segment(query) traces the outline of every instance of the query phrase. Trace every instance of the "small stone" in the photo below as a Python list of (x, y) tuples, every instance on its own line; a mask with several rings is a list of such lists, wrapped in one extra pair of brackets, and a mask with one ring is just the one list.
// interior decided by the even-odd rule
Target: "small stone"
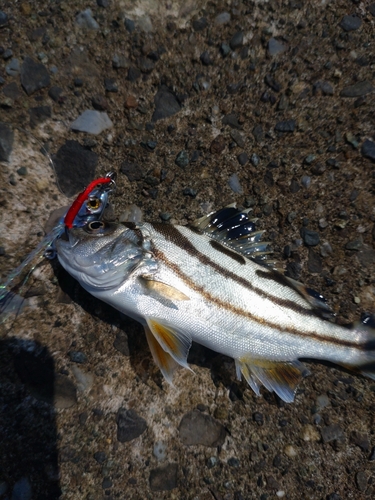
[(154, 98), (155, 108), (152, 118), (152, 122), (169, 117), (177, 113), (182, 108), (175, 94), (171, 91), (164, 85), (162, 85), (157, 92)]
[(50, 85), (50, 78), (48, 72), (46, 68), (42, 63), (38, 63), (29, 57), (25, 57), (21, 67), (21, 74), (20, 72), (21, 82), (22, 86), (26, 92), (29, 96), (41, 89)]
[(230, 457), (227, 462), (229, 466), (236, 468), (239, 468), (240, 466), (240, 460), (234, 457)]
[(375, 461), (375, 445), (371, 450), (370, 456), (369, 456), (368, 460), (371, 461)]
[(137, 68), (133, 66), (130, 66), (128, 70), (127, 79), (127, 80), (131, 82), (135, 82), (137, 80), (141, 77), (141, 71)]
[(311, 177), (306, 175), (304, 175), (303, 177), (302, 175), (301, 182), (302, 186), (306, 189), (309, 189), (311, 185)]
[(51, 99), (56, 102), (58, 102), (60, 101), (60, 97), (63, 91), (62, 87), (54, 86), (49, 89), (48, 94)]
[(77, 404), (77, 393), (75, 385), (73, 383), (66, 375), (56, 374), (54, 384), (54, 404), (55, 408), (60, 409), (71, 408)]
[(322, 261), (320, 255), (313, 250), (309, 249), (308, 259), (307, 266), (309, 272), (312, 273), (321, 273), (322, 271)]
[(270, 489), (275, 490), (279, 490), (280, 488), (280, 486), (278, 482), (274, 477), (270, 475), (271, 476), (266, 476), (266, 480), (267, 488)]
[(315, 231), (308, 229), (304, 227), (300, 229), (300, 234), (304, 242), (307, 246), (315, 246), (319, 244), (320, 243), (320, 239), (319, 234)]
[(258, 155), (254, 153), (251, 156), (250, 160), (253, 166), (257, 167), (259, 165), (260, 161), (260, 159)]
[(7, 124), (0, 122), (0, 161), (8, 161), (13, 148), (14, 135), (13, 131)]
[(358, 16), (352, 15), (345, 15), (341, 21), (340, 23), (340, 27), (346, 32), (358, 30), (361, 26), (362, 25), (362, 21)]
[(362, 143), (361, 152), (362, 156), (371, 160), (375, 162), (375, 142), (374, 142), (370, 140), (365, 140), (363, 144)]
[(237, 116), (235, 113), (231, 113), (223, 117), (222, 122), (223, 125), (229, 125), (231, 128), (236, 129), (240, 129), (243, 127), (239, 124)]
[(237, 174), (235, 173), (229, 177), (228, 184), (232, 191), (238, 194), (242, 194), (243, 192), (243, 190), (241, 186), (240, 181)]
[(318, 431), (315, 427), (310, 424), (306, 424), (302, 429), (302, 437), (303, 441), (308, 442), (316, 442), (320, 440), (320, 435)]
[(19, 60), (17, 58), (13, 58), (6, 66), (5, 68), (6, 72), (7, 75), (15, 77), (16, 76), (20, 73), (20, 70), (21, 68)]
[(268, 51), (271, 56), (276, 56), (274, 55), (280, 54), (286, 51), (288, 47), (287, 46), (287, 45), (282, 42), (281, 42), (275, 38), (271, 38), (268, 43)]
[(169, 491), (177, 487), (177, 481), (178, 465), (175, 463), (168, 463), (163, 466), (153, 469), (150, 472), (149, 480), (150, 486), (151, 491)]
[(374, 88), (370, 81), (365, 80), (367, 81), (362, 81), (354, 84), (350, 86), (346, 87), (340, 92), (340, 96), (342, 97), (353, 98), (362, 96), (366, 95), (370, 93), (374, 90)]
[(284, 120), (286, 121), (281, 121), (276, 124), (275, 127), (275, 131), (278, 132), (285, 133), (289, 133), (294, 132), (296, 124), (295, 120)]
[(228, 43), (223, 42), (220, 46), (220, 51), (221, 55), (225, 58), (231, 51), (230, 47)]
[(192, 23), (193, 29), (197, 32), (204, 30), (208, 25), (208, 22), (206, 17), (202, 17), (198, 19), (193, 21)]
[(109, 0), (95, 0), (97, 1), (97, 5), (100, 7), (105, 8), (109, 7), (109, 4), (110, 6)]
[(87, 357), (83, 352), (79, 351), (70, 351), (68, 354), (71, 360), (72, 361), (76, 363), (86, 363), (87, 361)]
[(90, 134), (97, 135), (109, 128), (113, 127), (113, 124), (109, 117), (107, 113), (96, 110), (85, 110), (70, 126), (70, 128), (75, 131), (90, 133)]
[(93, 96), (91, 100), (91, 102), (94, 108), (99, 111), (103, 111), (107, 110), (109, 106), (108, 103), (108, 102), (104, 95), (98, 94), (94, 96)]
[(2, 55), (2, 57), (5, 61), (6, 60), (13, 56), (13, 51), (9, 48), (5, 50)]
[(269, 74), (268, 73), (265, 77), (265, 83), (273, 90), (278, 93), (281, 89), (282, 88), (280, 84)]
[(128, 337), (125, 331), (120, 330), (116, 335), (116, 337), (113, 344), (114, 348), (122, 354), (126, 356), (130, 356), (128, 341)]
[(197, 194), (197, 191), (195, 189), (188, 187), (186, 188), (184, 188), (182, 192), (184, 196), (190, 196), (191, 198), (195, 198)]
[(22, 176), (26, 176), (28, 172), (27, 169), (27, 167), (23, 166), (18, 169), (17, 170), (17, 174)]
[(135, 22), (132, 20), (128, 18), (125, 18), (124, 23), (125, 28), (128, 32), (129, 33), (133, 33), (135, 30)]
[(94, 454), (94, 458), (96, 461), (98, 463), (102, 465), (106, 460), (107, 458), (105, 452), (100, 451), (95, 453)]
[(30, 483), (27, 477), (23, 477), (17, 481), (14, 485), (11, 498), (13, 500), (32, 500), (33, 495), (32, 494), (32, 488)]
[(361, 449), (363, 452), (368, 453), (370, 449), (370, 442), (367, 434), (356, 431), (355, 431), (351, 434), (350, 439), (350, 441)]
[(240, 165), (244, 165), (249, 162), (249, 158), (246, 152), (241, 152), (237, 157), (237, 159)]
[(367, 487), (368, 480), (366, 475), (365, 472), (361, 471), (359, 471), (358, 473), (357, 471), (355, 478), (357, 487), (359, 491), (364, 492), (366, 491)]
[(362, 239), (355, 239), (357, 240), (353, 240), (346, 243), (345, 248), (345, 249), (354, 251), (358, 251), (362, 249), (363, 247), (363, 243)]
[(230, 46), (232, 50), (236, 50), (234, 49), (241, 47), (243, 44), (243, 38), (244, 36), (242, 31), (239, 31), (234, 34), (229, 43)]
[(295, 458), (298, 454), (296, 449), (291, 445), (286, 445), (284, 449), (284, 454), (290, 458)]
[(343, 431), (339, 425), (337, 424), (333, 424), (322, 428), (321, 431), (322, 438), (324, 443), (329, 443), (336, 440), (342, 441), (344, 439), (344, 435)]
[(238, 130), (234, 129), (233, 128), (230, 132), (230, 135), (231, 137), (240, 148), (244, 148), (245, 146), (245, 140), (243, 136)]
[(113, 482), (112, 481), (109, 477), (105, 477), (103, 480), (102, 484), (102, 488), (105, 489), (111, 488), (113, 486)]
[(325, 165), (321, 163), (317, 163), (311, 168), (311, 172), (313, 175), (317, 175), (319, 176), (323, 174), (326, 170), (326, 169)]
[(295, 193), (299, 191), (301, 187), (296, 179), (292, 179), (289, 188), (290, 192), (294, 194)]
[(122, 54), (115, 54), (112, 59), (112, 67), (116, 69), (128, 69), (131, 65), (131, 61), (129, 58)]
[(118, 87), (114, 78), (105, 78), (104, 81), (105, 92), (117, 93), (118, 91)]
[(207, 467), (210, 469), (217, 465), (218, 461), (218, 459), (217, 458), (213, 456), (214, 457), (210, 457), (207, 461)]
[(197, 410), (193, 410), (183, 416), (179, 426), (179, 430), (180, 438), (184, 445), (203, 445), (209, 447), (215, 447), (223, 445), (226, 436), (226, 432), (223, 425), (212, 417)]
[(253, 129), (252, 133), (253, 133), (255, 140), (259, 143), (263, 141), (264, 137), (263, 129), (261, 125), (256, 125)]
[(94, 20), (92, 12), (90, 8), (89, 8), (85, 10), (76, 15), (76, 23), (82, 28), (90, 30), (95, 30), (99, 29), (99, 25), (95, 19)]
[(0, 27), (1, 27), (5, 26), (8, 22), (9, 19), (7, 14), (3, 11), (0, 11)]
[[(148, 57), (139, 57), (137, 61), (137, 65), (140, 71), (147, 74), (151, 73), (155, 67), (155, 64), (153, 60)], [(129, 73), (128, 76), (129, 78)], [(134, 80), (129, 80), (132, 81)]]
[(117, 437), (118, 441), (122, 442), (126, 442), (134, 440), (145, 432), (147, 428), (147, 424), (145, 420), (141, 417), (132, 409), (120, 408), (118, 412), (116, 420), (117, 426)]
[(323, 81), (319, 81), (315, 83), (313, 87), (313, 91), (314, 95), (318, 94), (320, 91), (322, 95), (328, 96), (332, 96), (334, 94), (334, 90), (332, 85), (328, 82)]
[(205, 51), (200, 55), (200, 59), (203, 65), (208, 66), (213, 64), (213, 61), (208, 51)]
[(180, 167), (181, 168), (185, 168), (189, 163), (189, 155), (187, 151), (185, 150), (181, 150), (177, 155), (175, 161), (176, 165)]
[(48, 119), (52, 117), (52, 111), (50, 106), (40, 106), (32, 108), (29, 109), (30, 121), (30, 127), (35, 128), (38, 124), (42, 123)]
[(137, 108), (138, 104), (138, 102), (134, 95), (129, 95), (126, 99), (124, 104), (125, 108), (129, 109), (133, 109)]
[(225, 140), (224, 136), (220, 134), (213, 140), (210, 146), (210, 152), (213, 154), (220, 154), (225, 148)]
[(230, 13), (226, 12), (221, 12), (223, 13), (218, 14), (215, 19), (215, 24), (218, 25), (222, 25), (227, 23), (230, 21), (231, 17)]
[(126, 161), (121, 164), (120, 171), (121, 173), (125, 174), (130, 182), (138, 181), (142, 179), (144, 174), (142, 168), (136, 163)]
[(157, 459), (158, 461), (162, 461), (166, 459), (166, 451), (167, 447), (166, 444), (160, 441), (159, 441), (155, 443), (153, 450), (153, 454)]

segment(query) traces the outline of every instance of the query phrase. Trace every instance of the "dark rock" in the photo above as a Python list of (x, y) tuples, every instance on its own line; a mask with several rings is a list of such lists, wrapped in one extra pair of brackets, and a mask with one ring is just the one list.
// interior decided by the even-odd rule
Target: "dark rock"
[(67, 197), (71, 197), (88, 185), (95, 177), (96, 166), (98, 162), (98, 158), (97, 154), (84, 148), (76, 141), (68, 140), (58, 151), (54, 158), (55, 171), (60, 188)]
[(145, 432), (147, 428), (147, 424), (145, 420), (141, 417), (132, 409), (120, 408), (118, 412), (116, 421), (117, 423), (117, 437), (118, 441), (123, 442), (127, 442), (135, 439)]
[(237, 159), (240, 165), (245, 165), (249, 160), (249, 158), (246, 152), (241, 152), (237, 157)]
[(153, 123), (158, 120), (166, 118), (175, 114), (182, 108), (175, 94), (169, 90), (166, 86), (162, 85), (157, 92), (154, 98), (155, 108), (152, 118)]
[(239, 124), (238, 119), (235, 113), (231, 113), (229, 114), (224, 116), (222, 120), (222, 124), (224, 125), (228, 125), (232, 128), (236, 129), (240, 129), (243, 127)]
[(321, 273), (322, 271), (322, 260), (319, 254), (315, 252), (311, 249), (309, 249), (308, 259), (307, 266), (309, 272), (312, 273)]
[(225, 140), (224, 136), (220, 134), (213, 140), (210, 146), (210, 152), (213, 154), (220, 154), (225, 148)]
[(356, 431), (353, 431), (350, 437), (350, 441), (357, 446), (363, 451), (366, 453), (368, 453), (370, 449), (370, 442), (367, 434)]
[(230, 132), (230, 135), (231, 137), (240, 148), (244, 148), (245, 146), (245, 140), (243, 136), (238, 130), (234, 129), (233, 128)]
[(87, 362), (87, 357), (83, 352), (79, 351), (70, 351), (68, 354), (72, 362), (83, 364)]
[(375, 3), (372, 4), (368, 6), (368, 11), (369, 11), (371, 15), (375, 17)]
[(345, 248), (345, 249), (355, 251), (359, 251), (363, 246), (363, 241), (360, 239), (354, 239), (356, 240), (352, 240), (346, 243)]
[(97, 0), (97, 5), (100, 7), (105, 8), (109, 7), (109, 0)]
[(332, 424), (321, 429), (321, 435), (324, 443), (328, 443), (333, 441), (338, 440), (342, 441), (344, 438), (344, 433), (340, 426), (337, 424)]
[(118, 91), (118, 87), (116, 83), (114, 78), (106, 78), (104, 79), (104, 83), (105, 91), (108, 92), (117, 93)]
[(21, 70), (20, 74), (22, 86), (28, 95), (31, 95), (37, 91), (50, 85), (50, 77), (46, 68), (42, 63), (35, 62), (34, 60), (26, 56), (21, 66)]
[[(146, 73), (147, 74), (151, 73), (154, 68), (155, 68), (155, 64), (150, 58), (146, 57), (140, 57), (137, 61), (137, 62), (138, 67), (142, 73)], [(128, 80), (129, 78), (129, 72), (128, 74)], [(129, 81), (133, 81), (135, 80), (131, 80)]]
[(190, 163), (194, 163), (198, 161), (200, 156), (200, 151), (198, 150), (194, 150), (191, 155), (190, 159)]
[(205, 51), (200, 55), (200, 59), (203, 65), (208, 66), (213, 64), (213, 61), (208, 51)]
[(276, 124), (275, 127), (275, 131), (283, 133), (289, 133), (294, 132), (296, 124), (295, 120), (284, 120), (286, 121), (281, 121)]
[(108, 103), (108, 102), (104, 95), (99, 94), (94, 96), (93, 96), (91, 101), (94, 108), (99, 111), (103, 111), (107, 110), (109, 106)]
[(366, 475), (364, 471), (359, 471), (358, 473), (357, 471), (355, 478), (357, 487), (359, 491), (364, 492), (366, 491), (367, 487), (368, 480)]
[(135, 22), (132, 20), (128, 18), (125, 18), (124, 23), (125, 28), (128, 32), (129, 33), (133, 33), (135, 30)]
[(209, 447), (215, 447), (220, 446), (224, 443), (226, 435), (225, 429), (221, 423), (212, 417), (197, 410), (193, 410), (183, 416), (179, 426), (179, 431), (180, 437), (184, 445), (203, 445)]
[(229, 466), (236, 468), (238, 468), (240, 465), (240, 460), (234, 457), (230, 457), (227, 462)]
[(137, 80), (141, 77), (141, 71), (137, 68), (133, 66), (130, 66), (128, 70), (127, 79), (128, 81), (133, 82)]
[(262, 426), (264, 422), (264, 417), (262, 413), (258, 412), (254, 412), (252, 416), (254, 421), (255, 422), (260, 426)]
[(365, 81), (358, 82), (350, 86), (344, 88), (340, 93), (340, 97), (354, 98), (366, 95), (373, 91), (375, 89), (374, 88), (370, 81), (365, 80)]
[(113, 345), (115, 349), (123, 354), (123, 355), (128, 356), (130, 355), (128, 341), (128, 337), (125, 331), (120, 330), (117, 334), (115, 339)]
[(180, 167), (181, 168), (185, 168), (189, 163), (189, 156), (187, 151), (185, 150), (181, 150), (177, 155), (175, 161), (176, 165)]
[(130, 182), (137, 181), (141, 180), (143, 177), (143, 171), (141, 167), (136, 163), (128, 162), (129, 161), (125, 161), (121, 164), (120, 171), (120, 172), (126, 175)]
[(332, 85), (328, 82), (323, 81), (319, 81), (314, 84), (313, 89), (313, 94), (315, 95), (319, 93), (319, 92), (324, 95), (328, 96), (332, 96), (334, 94), (334, 90)]
[(375, 162), (375, 142), (374, 142), (370, 140), (365, 140), (363, 144), (362, 143), (361, 152), (362, 156), (366, 157), (366, 158), (370, 159)]
[(222, 42), (220, 46), (220, 52), (224, 58), (231, 52), (231, 49), (228, 43)]
[(4, 123), (0, 122), (0, 161), (8, 161), (13, 148), (14, 134), (13, 130), (7, 125)]
[(280, 41), (275, 38), (271, 38), (268, 43), (268, 51), (271, 56), (272, 56), (285, 52), (287, 49), (287, 45)]
[(263, 141), (264, 137), (263, 129), (261, 125), (256, 125), (253, 129), (252, 133), (253, 133), (255, 139), (258, 143)]
[(3, 93), (5, 96), (15, 100), (19, 99), (23, 94), (18, 86), (16, 82), (12, 82), (3, 87)]
[(5, 26), (8, 22), (8, 16), (5, 12), (1, 11), (0, 12), (0, 27), (1, 27)]
[(278, 93), (281, 89), (281, 85), (269, 74), (268, 73), (265, 77), (265, 83), (273, 90)]
[(266, 186), (270, 187), (274, 186), (275, 180), (274, 182), (273, 174), (271, 170), (267, 170), (265, 174), (264, 175), (263, 179)]
[(185, 196), (189, 196), (193, 198), (195, 198), (197, 194), (197, 191), (192, 188), (187, 187), (189, 188), (183, 188), (183, 195)]
[(270, 489), (277, 491), (280, 490), (280, 486), (277, 480), (272, 476), (266, 476), (266, 480), (267, 488)]
[(56, 102), (60, 102), (60, 97), (63, 91), (64, 90), (60, 87), (56, 86), (52, 86), (49, 90), (48, 93), (49, 97), (54, 101)]
[(304, 242), (307, 246), (315, 246), (319, 244), (320, 243), (320, 239), (319, 234), (315, 231), (308, 229), (304, 227), (300, 229), (300, 234)]
[(299, 183), (296, 179), (292, 179), (289, 188), (290, 192), (294, 194), (294, 193), (298, 192), (301, 188), (300, 184)]
[(102, 482), (102, 488), (105, 489), (111, 488), (113, 485), (113, 484), (112, 480), (108, 477), (104, 477), (103, 481)]
[(258, 155), (254, 153), (251, 156), (250, 160), (253, 166), (257, 167), (259, 165), (260, 161), (260, 159)]
[(162, 466), (151, 470), (149, 478), (150, 487), (151, 491), (169, 491), (177, 487), (177, 481), (178, 465), (174, 463), (168, 463)]
[(237, 48), (241, 47), (243, 44), (243, 32), (241, 31), (239, 31), (234, 34), (229, 43), (230, 46), (232, 50), (235, 50)]
[(373, 447), (372, 448), (370, 455), (368, 459), (370, 461), (375, 461), (375, 446)]
[(356, 30), (360, 28), (362, 24), (362, 20), (357, 16), (353, 15), (345, 15), (339, 24), (342, 29), (347, 32)]
[(193, 21), (192, 24), (194, 30), (198, 32), (203, 30), (204, 29), (208, 26), (208, 22), (206, 17), (202, 17), (198, 19)]
[(311, 169), (311, 173), (314, 175), (322, 175), (326, 170), (326, 169), (325, 165), (321, 163), (316, 163)]
[(31, 108), (29, 109), (30, 119), (30, 125), (33, 129), (34, 128), (39, 124), (44, 122), (45, 121), (49, 118), (51, 118), (52, 113), (51, 108), (50, 106), (39, 106), (37, 107)]
[(371, 268), (374, 264), (375, 266), (375, 250), (374, 250), (370, 248), (365, 248), (357, 253), (357, 257), (361, 265), (366, 268)]
[(124, 55), (122, 54), (117, 54), (117, 53), (113, 56), (112, 61), (112, 67), (116, 69), (127, 69), (130, 67), (131, 63), (130, 59)]
[(100, 451), (95, 453), (94, 454), (94, 458), (99, 464), (103, 464), (106, 460), (107, 458), (105, 452)]
[(79, 88), (83, 87), (84, 83), (82, 79), (83, 78), (75, 78), (73, 82), (74, 86), (78, 88)]

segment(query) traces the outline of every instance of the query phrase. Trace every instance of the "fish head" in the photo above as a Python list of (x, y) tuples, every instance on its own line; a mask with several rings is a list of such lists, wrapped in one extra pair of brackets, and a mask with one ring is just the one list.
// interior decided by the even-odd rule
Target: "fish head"
[(89, 291), (107, 290), (118, 287), (126, 280), (137, 267), (142, 260), (144, 253), (141, 234), (135, 228), (131, 228), (121, 224), (101, 221), (93, 221), (80, 228), (72, 228), (66, 231), (65, 235), (57, 240), (56, 245), (58, 259), (67, 272)]

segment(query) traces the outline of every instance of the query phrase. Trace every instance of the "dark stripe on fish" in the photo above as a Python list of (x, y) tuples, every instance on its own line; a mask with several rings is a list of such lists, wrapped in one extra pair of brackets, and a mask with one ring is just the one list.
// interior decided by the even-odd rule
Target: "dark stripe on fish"
[[(244, 287), (253, 291), (262, 297), (273, 302), (275, 304), (305, 316), (316, 317), (316, 313), (310, 308), (305, 308), (288, 299), (283, 299), (267, 293), (261, 289), (255, 286), (250, 282), (244, 278), (230, 271), (213, 261), (207, 256), (198, 251), (186, 237), (181, 234), (175, 226), (158, 223), (153, 224), (154, 229), (166, 239), (179, 247), (190, 255), (198, 259), (201, 264), (209, 266), (226, 278), (231, 279)], [(284, 285), (290, 288), (290, 285)]]
[(211, 240), (210, 243), (211, 247), (215, 249), (216, 251), (220, 252), (233, 259), (237, 262), (242, 265), (246, 265), (246, 259), (240, 254), (214, 240)]
[(292, 328), (283, 328), (276, 323), (271, 322), (233, 305), (214, 296), (202, 286), (197, 284), (191, 278), (181, 271), (178, 265), (170, 261), (165, 255), (165, 254), (154, 246), (153, 251), (155, 258), (162, 262), (168, 267), (188, 286), (196, 292), (202, 295), (207, 300), (219, 307), (246, 318), (259, 324), (273, 329), (286, 334), (290, 334), (302, 337), (307, 337), (318, 342), (324, 342), (344, 347), (355, 348), (361, 350), (366, 350), (367, 343), (360, 345), (354, 342), (347, 340), (335, 338), (327, 336), (322, 336), (315, 332), (306, 332)]

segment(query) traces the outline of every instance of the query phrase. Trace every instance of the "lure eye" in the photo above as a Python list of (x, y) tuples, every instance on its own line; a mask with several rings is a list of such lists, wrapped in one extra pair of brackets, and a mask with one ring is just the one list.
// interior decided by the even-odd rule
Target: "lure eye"
[(104, 229), (106, 226), (104, 222), (100, 221), (95, 221), (88, 223), (86, 227), (86, 230), (91, 233), (97, 233)]
[(88, 199), (86, 206), (91, 211), (97, 210), (99, 209), (101, 205), (101, 201), (99, 198), (95, 197)]

